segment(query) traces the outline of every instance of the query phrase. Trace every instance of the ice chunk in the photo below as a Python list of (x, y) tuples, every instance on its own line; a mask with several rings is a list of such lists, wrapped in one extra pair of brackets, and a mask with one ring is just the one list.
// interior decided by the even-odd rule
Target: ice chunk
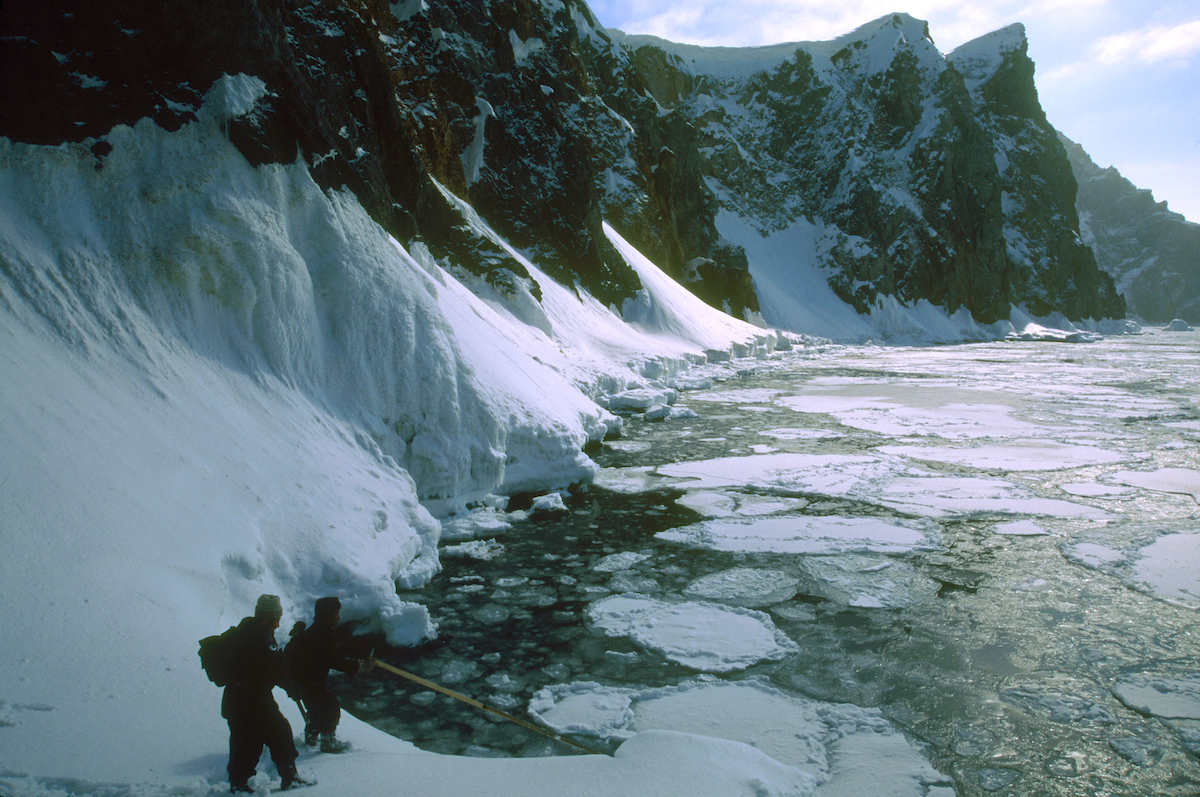
[(823, 597), (843, 605), (867, 608), (904, 608), (922, 602), (937, 593), (940, 584), (919, 573), (906, 562), (880, 557), (852, 555), (846, 556), (805, 557), (800, 566), (816, 583), (816, 591)]
[(1044, 536), (1050, 533), (1034, 522), (1026, 520), (996, 524), (992, 528), (992, 532), (1000, 535), (1023, 536)]
[(533, 498), (531, 510), (531, 515), (538, 515), (542, 516), (566, 513), (568, 510), (564, 503), (562, 494), (555, 492)]
[(442, 547), (439, 552), (441, 557), (448, 558), (460, 557), (486, 561), (492, 560), (503, 554), (505, 549), (503, 545), (493, 540), (475, 540), (455, 545)]
[(749, 744), (776, 760), (815, 775), (819, 795), (886, 795), (902, 797), (954, 797), (951, 782), (931, 767), (923, 754), (874, 709), (818, 702), (780, 692), (764, 682), (752, 679), (735, 683), (700, 680), (658, 689), (614, 688), (588, 682), (565, 684), (540, 690), (530, 703), (530, 711), (553, 730), (620, 740), (653, 728), (683, 730)]
[(669, 405), (674, 404), (678, 396), (678, 392), (670, 388), (658, 389), (646, 387), (628, 390), (611, 397), (608, 401), (608, 409), (615, 413), (623, 413), (627, 414), (643, 412), (656, 404)]
[(650, 558), (650, 554), (635, 552), (620, 552), (603, 557), (593, 566), (593, 570), (604, 572), (615, 572), (628, 569), (641, 562)]
[(940, 446), (887, 445), (876, 447), (878, 451), (923, 460), (970, 466), (977, 469), (1023, 472), (1059, 470), (1089, 465), (1116, 463), (1128, 458), (1121, 453), (1093, 446), (1075, 445), (1043, 440), (1024, 440), (1001, 444), (994, 443), (967, 448), (955, 448)]
[(817, 516), (801, 516), (790, 515), (748, 519), (742, 518), (717, 519), (657, 533), (656, 538), (724, 551), (822, 554), (857, 552), (902, 553), (918, 550), (929, 550), (938, 548), (936, 527), (929, 521), (885, 520), (863, 517)]
[(902, 476), (887, 481), (878, 492), (871, 494), (870, 499), (884, 506), (931, 517), (964, 516), (979, 513), (1019, 514), (1095, 520), (1115, 520), (1116, 516), (1096, 508), (1071, 502), (1037, 497), (1026, 489), (1004, 480), (984, 477), (949, 477), (929, 475), (925, 476)]
[(456, 518), (443, 522), (441, 540), (445, 542), (458, 542), (475, 539), (493, 537), (511, 528), (511, 524), (504, 513), (492, 508), (487, 508), (472, 513), (464, 517)]
[(798, 577), (781, 571), (746, 568), (734, 568), (702, 577), (689, 584), (684, 591), (685, 597), (702, 599), (749, 608), (768, 606), (790, 600), (798, 593)]
[(1200, 674), (1185, 676), (1172, 676), (1137, 672), (1114, 686), (1114, 693), (1128, 708), (1166, 720), (1200, 720)]
[(641, 647), (657, 652), (671, 660), (700, 671), (721, 673), (741, 670), (763, 660), (777, 660), (798, 652), (798, 646), (777, 629), (767, 614), (737, 607), (718, 607), (692, 602), (673, 604), (625, 593), (602, 599), (588, 606), (588, 615), (593, 625), (611, 636), (627, 636)]
[(1139, 551), (1133, 563), (1133, 580), (1144, 584), (1156, 595), (1165, 600), (1193, 609), (1200, 609), (1200, 533), (1167, 534)]
[(1189, 495), (1200, 504), (1200, 471), (1180, 468), (1166, 468), (1151, 472), (1141, 472), (1125, 471), (1113, 474), (1109, 477), (1117, 482), (1155, 491)]
[(805, 507), (809, 502), (805, 499), (780, 497), (741, 493), (732, 491), (726, 492), (697, 491), (687, 493), (675, 501), (679, 504), (709, 518), (719, 518), (737, 515), (744, 516), (759, 516), (799, 510)]
[(654, 467), (648, 466), (628, 468), (603, 468), (599, 470), (593, 483), (596, 487), (623, 494), (633, 494), (651, 491), (670, 482), (652, 472)]
[(1123, 498), (1132, 495), (1131, 491), (1120, 487), (1092, 482), (1074, 483), (1060, 485), (1058, 488), (1071, 495), (1082, 497), (1105, 498)]

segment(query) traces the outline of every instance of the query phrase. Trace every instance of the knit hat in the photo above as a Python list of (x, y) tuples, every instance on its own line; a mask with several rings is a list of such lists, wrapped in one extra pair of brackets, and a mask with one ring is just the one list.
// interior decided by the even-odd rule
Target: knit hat
[(314, 618), (319, 619), (332, 615), (340, 611), (341, 605), (340, 600), (336, 597), (324, 597), (316, 600), (314, 607)]
[(255, 609), (255, 616), (260, 618), (271, 617), (282, 617), (282, 605), (279, 596), (268, 594), (263, 594), (258, 598)]

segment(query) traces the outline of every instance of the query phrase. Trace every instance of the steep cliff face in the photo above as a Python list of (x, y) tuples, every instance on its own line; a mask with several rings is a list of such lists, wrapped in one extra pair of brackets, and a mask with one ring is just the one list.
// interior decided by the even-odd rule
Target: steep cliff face
[(1092, 247), (1099, 265), (1113, 277), (1128, 302), (1130, 313), (1149, 323), (1165, 323), (1181, 317), (1193, 325), (1200, 323), (1200, 226), (1169, 210), (1165, 202), (1156, 202), (1150, 191), (1138, 188), (1113, 168), (1101, 169), (1078, 144), (1060, 135), (1079, 186), (1077, 201), (1083, 239)]
[[(0, 135), (28, 143), (89, 142), (102, 169), (112, 127), (148, 117), (170, 131), (193, 119), (201, 98), (223, 73), (261, 78), (269, 91), (251, 113), (230, 121), (227, 134), (251, 163), (304, 161), (322, 188), (349, 187), (374, 219), (402, 242), (423, 244), (434, 259), (460, 276), (524, 302), (538, 302), (542, 289), (518, 261), (476, 233), (457, 200), (463, 200), (551, 277), (619, 308), (638, 294), (642, 284), (601, 231), (605, 219), (665, 270), (711, 304), (744, 318), (758, 318), (760, 291), (802, 290), (788, 270), (818, 270), (841, 298), (864, 312), (882, 295), (968, 309), (982, 322), (1005, 317), (1011, 303), (1077, 318), (1124, 315), (1121, 299), (1078, 240), (1070, 168), (1038, 104), (1021, 30), (1009, 29), (945, 57), (935, 50), (923, 23), (903, 15), (890, 16), (832, 42), (734, 50), (687, 47), (605, 30), (581, 0), (401, 0), (271, 0), (66, 3), (11, 0), (0, 9), (0, 66), (4, 73)], [(803, 228), (806, 244), (786, 262), (747, 255), (764, 236)]]
[(629, 37), (624, 44), (634, 51), (631, 68), (671, 113), (685, 116), (697, 130), (702, 169), (721, 207), (764, 236), (804, 223), (814, 229), (809, 249), (795, 252), (795, 269), (819, 267), (839, 296), (864, 312), (883, 294), (909, 301), (925, 299), (954, 311), (964, 306), (983, 322), (1006, 317), (1011, 304), (1024, 305), (1038, 314), (1058, 310), (1078, 318), (1123, 315), (1122, 301), (1078, 239), (1069, 166), (1038, 104), (1022, 29), (1017, 26), (969, 44), (947, 58), (936, 51), (924, 23), (898, 13), (832, 42), (731, 50), (682, 46), (643, 37)]

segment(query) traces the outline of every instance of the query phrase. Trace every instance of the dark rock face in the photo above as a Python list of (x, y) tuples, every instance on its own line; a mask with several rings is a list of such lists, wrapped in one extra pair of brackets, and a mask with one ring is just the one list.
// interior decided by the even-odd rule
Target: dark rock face
[(1114, 168), (1101, 169), (1078, 144), (1061, 137), (1079, 186), (1077, 201), (1083, 239), (1091, 246), (1101, 267), (1112, 276), (1128, 301), (1130, 313), (1149, 323), (1166, 323), (1179, 317), (1193, 325), (1200, 323), (1200, 226), (1169, 210), (1165, 202), (1156, 202), (1150, 191), (1137, 188)]
[(223, 73), (260, 77), (269, 91), (252, 112), (229, 123), (228, 136), (251, 163), (305, 161), (321, 187), (350, 189), (376, 221), (403, 243), (422, 242), (442, 265), (508, 294), (541, 292), (518, 259), (473, 231), (468, 215), (475, 211), (543, 271), (618, 308), (642, 287), (602, 231), (604, 220), (708, 303), (747, 318), (759, 310), (746, 243), (723, 235), (719, 218), (736, 217), (765, 235), (802, 221), (822, 230), (809, 259), (841, 297), (863, 311), (883, 294), (969, 310), (982, 322), (1007, 316), (1010, 303), (1078, 318), (1124, 315), (1120, 298), (1078, 239), (1071, 169), (1038, 104), (1022, 34), (974, 44), (946, 59), (935, 51), (922, 23), (902, 15), (886, 18), (832, 43), (733, 52), (739, 69), (709, 70), (706, 51), (605, 31), (581, 0), (443, 0), (435, 4), (414, 0), (92, 0), (6, 0), (0, 8), (0, 136), (31, 143), (90, 141), (101, 169), (110, 128), (148, 117), (170, 131), (195, 119), (202, 97)]
[(699, 165), (723, 208), (750, 222), (763, 236), (806, 220), (821, 228), (816, 247), (798, 258), (797, 267), (819, 266), (839, 296), (864, 312), (882, 295), (928, 300), (952, 311), (965, 307), (982, 322), (1007, 317), (1010, 305), (1023, 305), (1039, 315), (1059, 311), (1073, 318), (1122, 316), (1123, 303), (1078, 238), (1071, 171), (1037, 100), (1021, 29), (971, 44), (947, 58), (936, 51), (923, 22), (893, 14), (834, 42), (729, 51), (675, 45), (645, 37), (630, 37), (625, 45), (634, 51), (631, 68), (671, 115), (683, 115), (698, 131)]

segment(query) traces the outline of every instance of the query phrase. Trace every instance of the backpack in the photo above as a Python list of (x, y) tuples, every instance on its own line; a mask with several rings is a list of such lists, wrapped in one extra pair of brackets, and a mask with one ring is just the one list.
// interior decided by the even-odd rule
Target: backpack
[(218, 635), (210, 636), (200, 640), (198, 653), (201, 665), (210, 681), (220, 687), (225, 687), (234, 676), (236, 654), (235, 626)]

